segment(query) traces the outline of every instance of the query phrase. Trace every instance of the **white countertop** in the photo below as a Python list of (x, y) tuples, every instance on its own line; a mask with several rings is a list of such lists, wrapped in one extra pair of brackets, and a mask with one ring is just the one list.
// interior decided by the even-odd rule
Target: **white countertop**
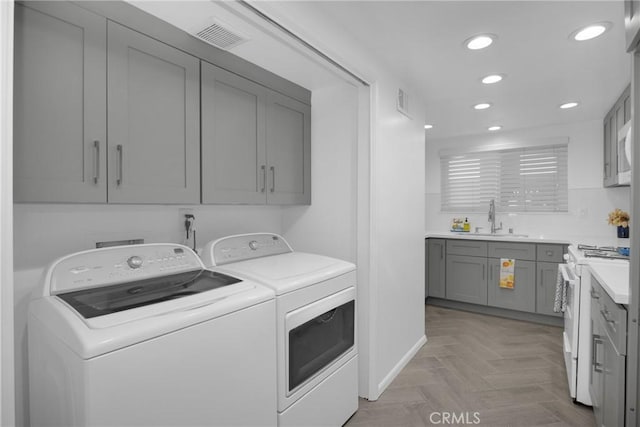
[(568, 245), (572, 243), (565, 239), (551, 238), (542, 236), (530, 235), (526, 237), (517, 237), (508, 233), (491, 235), (482, 234), (478, 234), (471, 232), (427, 232), (425, 235), (426, 238), (461, 239), (491, 241), (502, 241), (528, 243), (562, 244)]
[(629, 304), (629, 263), (607, 263), (589, 262), (588, 265), (591, 272), (598, 281), (613, 300), (615, 302), (619, 304)]

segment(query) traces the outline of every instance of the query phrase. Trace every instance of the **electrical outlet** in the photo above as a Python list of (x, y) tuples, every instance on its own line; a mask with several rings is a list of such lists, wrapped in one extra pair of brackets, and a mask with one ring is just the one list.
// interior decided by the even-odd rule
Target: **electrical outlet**
[(583, 218), (587, 216), (588, 214), (588, 208), (584, 207), (582, 208), (580, 208), (578, 213), (579, 217)]
[(182, 232), (184, 229), (185, 215), (194, 215), (194, 209), (192, 208), (179, 208), (178, 211), (179, 214), (178, 219), (179, 228)]

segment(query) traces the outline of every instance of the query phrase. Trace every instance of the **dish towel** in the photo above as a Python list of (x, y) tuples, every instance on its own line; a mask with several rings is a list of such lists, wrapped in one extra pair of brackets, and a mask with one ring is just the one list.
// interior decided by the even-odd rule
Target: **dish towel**
[(562, 272), (558, 269), (556, 284), (554, 304), (553, 312), (565, 312), (566, 306), (566, 289), (567, 285), (563, 278)]
[(499, 288), (514, 289), (515, 279), (515, 259), (509, 259), (501, 258), (500, 263), (500, 269)]

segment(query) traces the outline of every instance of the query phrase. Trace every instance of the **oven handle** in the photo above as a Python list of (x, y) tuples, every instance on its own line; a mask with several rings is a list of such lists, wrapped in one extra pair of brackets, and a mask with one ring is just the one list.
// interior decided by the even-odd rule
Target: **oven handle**
[(565, 264), (559, 264), (559, 266), (558, 267), (562, 275), (563, 281), (564, 281), (566, 285), (573, 287), (575, 286), (577, 282), (577, 278), (573, 277), (571, 277), (571, 270), (569, 265)]
[[(329, 312), (346, 303), (355, 299), (356, 292), (354, 286), (346, 289), (299, 308), (286, 314), (285, 317), (285, 330), (287, 334), (292, 330), (301, 325), (317, 317)], [(327, 319), (328, 321), (332, 319)]]

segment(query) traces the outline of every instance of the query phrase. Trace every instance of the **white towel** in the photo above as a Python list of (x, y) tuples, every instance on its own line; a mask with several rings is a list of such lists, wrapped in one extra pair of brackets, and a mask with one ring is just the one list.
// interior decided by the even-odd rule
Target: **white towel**
[(563, 277), (562, 273), (560, 269), (558, 269), (556, 284), (554, 304), (553, 312), (565, 312), (566, 306), (566, 292), (567, 284)]

